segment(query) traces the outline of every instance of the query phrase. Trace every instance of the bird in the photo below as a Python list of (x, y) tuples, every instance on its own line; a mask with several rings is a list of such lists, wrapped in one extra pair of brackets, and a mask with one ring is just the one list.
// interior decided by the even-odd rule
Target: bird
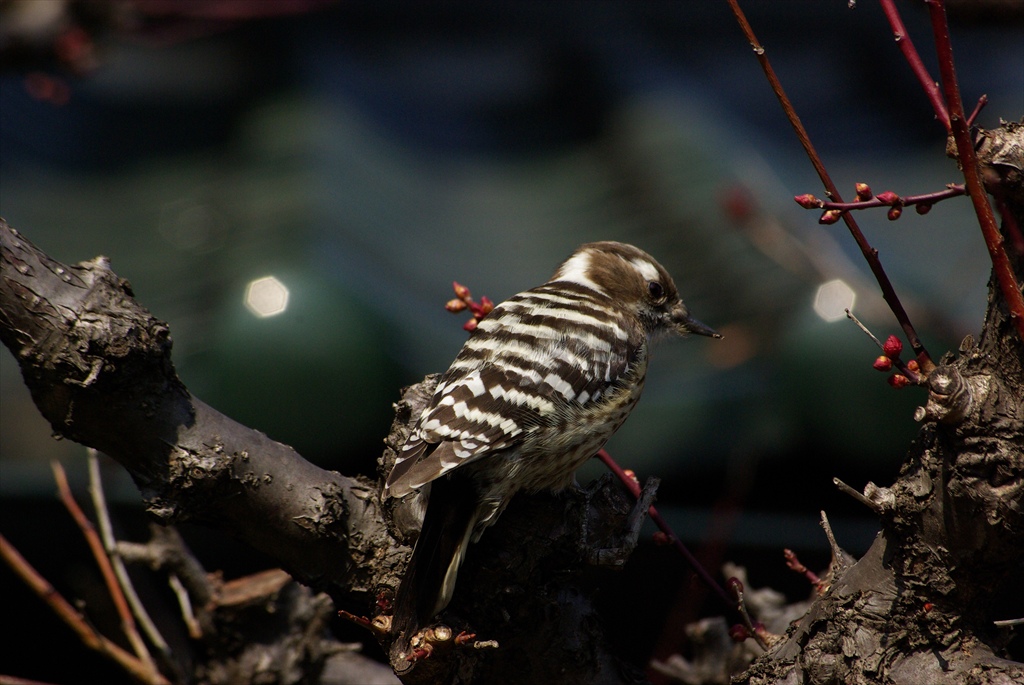
[(398, 454), (384, 486), (385, 497), (402, 498), (420, 490), (428, 498), (421, 530), (394, 599), (391, 633), (406, 649), (411, 638), (449, 605), (468, 544), (492, 526), (517, 492), (559, 491), (572, 484), (577, 467), (596, 454), (627, 418), (640, 397), (645, 382), (651, 341), (664, 333), (722, 336), (690, 315), (669, 273), (649, 254), (630, 244), (605, 241), (583, 244), (564, 260), (546, 283), (508, 298), (481, 319), (438, 384)]

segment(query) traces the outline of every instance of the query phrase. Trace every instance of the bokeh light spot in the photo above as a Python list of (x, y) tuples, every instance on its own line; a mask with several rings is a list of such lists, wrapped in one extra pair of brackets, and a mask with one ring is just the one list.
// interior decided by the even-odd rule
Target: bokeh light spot
[(253, 280), (247, 286), (244, 301), (246, 308), (256, 316), (262, 318), (273, 316), (284, 312), (288, 304), (289, 292), (286, 286), (273, 276), (268, 276)]
[(819, 286), (815, 295), (813, 307), (815, 312), (819, 317), (828, 322), (833, 322), (844, 318), (846, 310), (853, 308), (856, 296), (852, 288), (840, 279), (835, 279)]

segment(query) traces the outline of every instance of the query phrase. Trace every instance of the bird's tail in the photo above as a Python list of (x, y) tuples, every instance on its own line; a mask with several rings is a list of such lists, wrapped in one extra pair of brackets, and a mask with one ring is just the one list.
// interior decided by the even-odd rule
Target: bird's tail
[(430, 485), (429, 498), (421, 531), (405, 574), (397, 591), (391, 630), (403, 652), (407, 651), (410, 639), (448, 605), (453, 593), (457, 574), (478, 519), (480, 502), (477, 489), (469, 479), (454, 473), (434, 480)]

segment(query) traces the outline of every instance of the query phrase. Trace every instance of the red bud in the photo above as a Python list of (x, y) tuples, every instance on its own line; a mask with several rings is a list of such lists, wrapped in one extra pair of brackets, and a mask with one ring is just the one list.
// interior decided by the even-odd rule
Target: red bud
[(881, 355), (874, 361), (873, 366), (876, 370), (883, 372), (887, 372), (891, 369), (893, 365), (891, 359), (884, 355)]
[(480, 303), (479, 307), (481, 315), (485, 316), (489, 313), (494, 309), (494, 303), (486, 296), (482, 296), (480, 299)]
[(903, 345), (900, 339), (894, 335), (890, 335), (883, 344), (882, 348), (885, 355), (891, 359), (898, 358), (903, 349)]
[(919, 370), (919, 364), (917, 360), (911, 359), (913, 360), (908, 361), (906, 366), (909, 371), (917, 373)]
[(811, 194), (802, 194), (794, 197), (794, 200), (801, 206), (806, 209), (813, 209), (822, 207), (824, 203), (820, 200)]
[(887, 218), (891, 221), (897, 220), (901, 216), (902, 212), (902, 206), (897, 205), (890, 208), (887, 214)]
[(828, 225), (837, 223), (841, 219), (842, 211), (835, 209), (824, 211), (824, 213), (819, 217), (819, 223)]
[(731, 592), (738, 598), (743, 591), (744, 587), (743, 582), (734, 576), (728, 579), (726, 583), (727, 589)]
[(886, 191), (875, 196), (883, 205), (893, 205), (900, 204), (902, 201), (900, 197), (893, 191)]
[(873, 196), (872, 190), (868, 184), (857, 182), (855, 186), (856, 193), (858, 200), (863, 201), (870, 200)]
[(471, 295), (469, 289), (465, 286), (453, 281), (453, 288), (456, 295), (459, 299), (465, 300), (469, 299)]
[(887, 381), (892, 387), (896, 389), (900, 389), (905, 387), (910, 384), (909, 379), (905, 376), (901, 374), (894, 374), (887, 379)]
[(471, 318), (463, 324), (463, 329), (469, 332), (473, 332), (477, 328), (478, 322), (476, 318)]
[(670, 536), (662, 531), (656, 531), (652, 537), (654, 544), (661, 546), (666, 546), (672, 543), (672, 540)]
[(927, 214), (931, 210), (932, 206), (930, 203), (920, 203), (915, 206), (915, 208), (918, 214), (922, 215)]
[(735, 624), (729, 628), (729, 637), (735, 642), (742, 642), (751, 636), (745, 626), (741, 624)]
[(467, 306), (465, 301), (460, 299), (453, 299), (444, 304), (447, 311), (454, 313), (460, 312), (466, 309)]

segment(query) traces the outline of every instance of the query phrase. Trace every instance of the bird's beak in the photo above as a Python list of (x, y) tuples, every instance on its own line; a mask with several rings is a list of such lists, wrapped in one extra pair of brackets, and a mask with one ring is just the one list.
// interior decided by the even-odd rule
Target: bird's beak
[(681, 302), (671, 311), (671, 319), (676, 328), (682, 333), (691, 333), (716, 338), (722, 338), (722, 335), (690, 315), (687, 308)]

